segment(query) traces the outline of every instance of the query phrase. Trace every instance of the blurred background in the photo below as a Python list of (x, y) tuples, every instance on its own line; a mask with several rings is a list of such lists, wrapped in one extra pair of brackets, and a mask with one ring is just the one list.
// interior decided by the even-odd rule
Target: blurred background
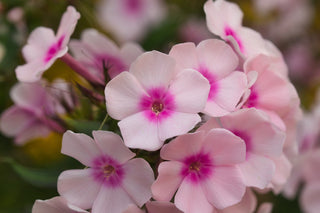
[[(205, 39), (215, 37), (206, 29), (205, 16), (203, 9), (204, 0), (160, 0), (153, 8), (149, 23), (145, 23), (131, 31), (138, 30), (136, 34), (125, 33), (109, 25), (105, 12), (109, 0), (0, 0), (0, 109), (1, 113), (13, 104), (9, 95), (11, 87), (17, 83), (14, 71), (17, 65), (25, 64), (21, 53), (21, 49), (32, 30), (39, 26), (44, 26), (57, 30), (61, 16), (68, 5), (73, 5), (82, 14), (72, 38), (79, 38), (83, 29), (94, 28), (103, 33), (119, 44), (127, 40), (136, 40), (146, 50), (157, 50), (167, 53), (171, 46), (180, 42), (191, 41), (197, 43)], [(244, 13), (243, 25), (254, 29), (276, 44), (283, 54), (289, 68), (289, 75), (297, 90), (301, 99), (302, 107), (306, 113), (313, 109), (317, 103), (317, 94), (320, 82), (320, 0), (229, 0), (238, 3)], [(56, 187), (56, 181), (59, 174), (66, 169), (83, 168), (78, 162), (70, 158), (63, 156), (60, 152), (62, 134), (52, 133), (47, 137), (34, 139), (23, 145), (18, 146), (9, 138), (0, 133), (0, 213), (15, 213), (30, 212), (35, 199), (47, 199), (58, 195)], [(97, 110), (90, 105), (92, 100), (79, 92), (75, 93), (80, 103), (75, 111), (66, 119), (70, 128), (90, 134), (91, 129), (97, 129), (104, 117), (103, 107)], [(302, 212), (299, 206), (298, 196), (289, 200), (280, 195), (267, 194), (259, 198), (259, 202), (268, 201), (274, 203), (273, 212), (288, 212), (295, 213)], [(67, 79), (74, 78), (70, 70), (66, 65), (56, 62), (45, 77), (50, 81), (58, 77)], [(121, 25), (120, 21), (117, 25)]]

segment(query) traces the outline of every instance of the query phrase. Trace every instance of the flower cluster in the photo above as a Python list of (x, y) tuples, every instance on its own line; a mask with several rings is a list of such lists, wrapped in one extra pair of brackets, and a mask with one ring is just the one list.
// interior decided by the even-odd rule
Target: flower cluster
[[(32, 32), (22, 52), (27, 64), (17, 67), (16, 74), (20, 84), (14, 88), (11, 95), (16, 105), (4, 113), (1, 118), (1, 130), (10, 136), (14, 136), (17, 143), (22, 143), (33, 137), (43, 136), (50, 131), (64, 132), (61, 153), (76, 159), (84, 165), (84, 169), (66, 170), (59, 175), (57, 186), (59, 196), (45, 201), (37, 200), (33, 207), (33, 213), (52, 212), (130, 213), (147, 211), (152, 213), (169, 212), (203, 213), (254, 212), (258, 207), (255, 193), (280, 193), (288, 180), (298, 148), (296, 133), (297, 123), (301, 116), (300, 101), (295, 89), (289, 80), (287, 67), (280, 52), (270, 41), (266, 40), (257, 32), (242, 25), (243, 13), (237, 5), (224, 0), (208, 1), (204, 5), (208, 30), (217, 36), (196, 44), (190, 42), (175, 44), (167, 54), (155, 51), (144, 52), (137, 43), (125, 43), (120, 47), (95, 29), (88, 29), (83, 32), (80, 40), (69, 40), (81, 15), (70, 5), (62, 18), (57, 34), (50, 29), (41, 27)], [(77, 101), (69, 97), (50, 93), (41, 86), (41, 75), (59, 58), (84, 78), (87, 94), (105, 97), (98, 104), (105, 104), (108, 116), (117, 121), (117, 127), (92, 132), (93, 137), (68, 130), (54, 117), (66, 113), (64, 101), (71, 111), (75, 106)], [(148, 7), (147, 1), (131, 0), (126, 9), (132, 20)], [(113, 19), (108, 21), (122, 39), (128, 40)], [(270, 210), (270, 204), (259, 207), (264, 212)], [(110, 11), (103, 14), (106, 20), (114, 13)], [(108, 5), (117, 4), (121, 1), (108, 1)], [(138, 35), (140, 29), (131, 28)], [(68, 45), (73, 55), (68, 54)], [(119, 6), (118, 11), (124, 12)]]

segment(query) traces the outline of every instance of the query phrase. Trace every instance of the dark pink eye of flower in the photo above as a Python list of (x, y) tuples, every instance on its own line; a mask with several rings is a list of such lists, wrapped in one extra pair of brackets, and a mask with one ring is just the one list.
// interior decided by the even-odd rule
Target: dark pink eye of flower
[(44, 59), (45, 64), (46, 63), (52, 59), (57, 53), (57, 52), (61, 50), (62, 44), (63, 41), (65, 36), (61, 36), (57, 42), (50, 46), (50, 48), (48, 50)]
[(208, 80), (210, 85), (210, 89), (208, 99), (214, 99), (214, 98), (216, 94), (218, 89), (218, 85), (216, 79), (213, 75), (206, 67), (202, 66), (199, 69), (198, 67), (198, 71)]
[(121, 185), (124, 175), (123, 167), (114, 160), (113, 159), (106, 156), (102, 156), (94, 160), (92, 170), (93, 168), (93, 172), (92, 174), (95, 180), (103, 184), (108, 187), (115, 187)]
[(141, 0), (125, 0), (126, 10), (129, 12), (127, 13), (134, 14), (138, 14), (141, 10), (143, 4), (142, 4)]
[(182, 176), (187, 178), (192, 182), (196, 183), (201, 180), (205, 179), (211, 175), (213, 167), (212, 161), (209, 156), (210, 155), (206, 154), (201, 153), (199, 154), (188, 157), (183, 161), (184, 165), (184, 166), (181, 172)]
[(246, 145), (246, 151), (247, 153), (251, 151), (252, 149), (252, 144), (250, 136), (246, 133), (242, 131), (236, 130), (232, 130), (233, 134), (234, 134), (239, 137), (243, 140), (244, 140), (244, 141)]
[(226, 26), (224, 30), (225, 36), (232, 36), (238, 44), (241, 52), (244, 53), (244, 47), (241, 40), (240, 39), (237, 35), (234, 30), (227, 26)]

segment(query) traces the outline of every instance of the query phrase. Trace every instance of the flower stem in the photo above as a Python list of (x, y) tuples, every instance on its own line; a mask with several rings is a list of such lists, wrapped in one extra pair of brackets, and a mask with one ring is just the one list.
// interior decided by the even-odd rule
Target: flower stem
[(104, 125), (106, 122), (108, 118), (108, 114), (106, 114), (106, 115), (98, 130), (101, 130)]
[(103, 85), (105, 84), (103, 80), (97, 77), (92, 75), (86, 68), (77, 61), (68, 53), (67, 53), (62, 57), (59, 59), (64, 62), (66, 64), (72, 69), (84, 78), (90, 82), (100, 84), (98, 85)]

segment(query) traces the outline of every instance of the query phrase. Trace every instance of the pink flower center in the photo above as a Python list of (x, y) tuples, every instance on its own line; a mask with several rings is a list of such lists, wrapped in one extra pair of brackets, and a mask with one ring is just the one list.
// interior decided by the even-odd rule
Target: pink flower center
[(121, 165), (111, 158), (107, 156), (100, 156), (93, 161), (92, 172), (93, 170), (92, 175), (95, 180), (101, 183), (103, 183), (104, 186), (109, 187), (115, 187), (120, 186), (124, 177), (124, 171)]
[(210, 90), (209, 92), (208, 99), (214, 99), (215, 95), (217, 94), (218, 86), (216, 79), (210, 71), (204, 66), (199, 66), (201, 67), (197, 69), (209, 82), (210, 86)]
[(225, 36), (232, 36), (238, 44), (239, 47), (241, 52), (244, 53), (244, 47), (241, 40), (239, 38), (233, 29), (232, 29), (228, 26), (226, 26), (224, 30)]
[(149, 120), (153, 122), (159, 121), (166, 118), (170, 116), (175, 108), (174, 103), (174, 99), (173, 95), (164, 88), (155, 88), (148, 91), (148, 96), (143, 96), (140, 102), (140, 106), (141, 110), (145, 112), (145, 115), (148, 119)]
[(48, 49), (45, 57), (44, 60), (45, 63), (49, 62), (57, 53), (61, 50), (62, 44), (63, 41), (65, 36), (61, 36), (56, 43), (55, 43), (48, 48), (50, 49)]
[(250, 95), (248, 99), (244, 105), (244, 106), (248, 108), (255, 107), (258, 105), (258, 94), (252, 86)]
[(188, 157), (184, 159), (183, 163), (184, 165), (181, 172), (181, 175), (186, 178), (190, 181), (194, 183), (197, 183), (206, 179), (211, 175), (213, 170), (213, 166), (214, 166), (208, 154), (199, 153), (199, 154), (191, 156)]
[(126, 10), (129, 14), (134, 15), (139, 14), (142, 8), (143, 4), (144, 3), (140, 0), (125, 0), (125, 6)]

